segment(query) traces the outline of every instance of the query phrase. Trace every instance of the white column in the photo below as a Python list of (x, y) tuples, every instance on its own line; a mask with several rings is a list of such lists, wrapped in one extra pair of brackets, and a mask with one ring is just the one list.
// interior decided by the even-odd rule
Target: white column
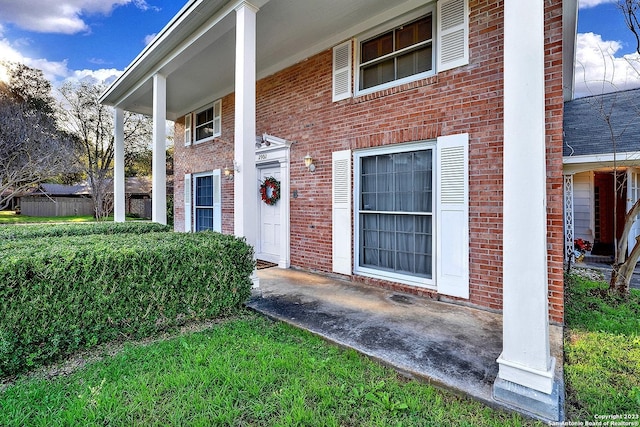
[(153, 135), (152, 148), (153, 152), (152, 161), (152, 221), (162, 224), (167, 224), (166, 209), (166, 78), (159, 74), (155, 74), (153, 78)]
[[(245, 237), (248, 244), (255, 247), (257, 240), (258, 184), (255, 159), (256, 115), (256, 15), (258, 8), (244, 1), (236, 9), (236, 47), (235, 70), (235, 128), (234, 156), (238, 169), (234, 175), (234, 232), (236, 236)], [(253, 275), (254, 286), (258, 286), (257, 275)]]
[(255, 159), (256, 113), (256, 31), (256, 15), (257, 9), (244, 1), (236, 10), (235, 104), (235, 133), (234, 156), (239, 171), (234, 172), (234, 231), (237, 236), (245, 237), (250, 245), (256, 244), (257, 222), (256, 214), (258, 210), (257, 202), (258, 186)]
[[(504, 0), (504, 135), (503, 264), (503, 351), (498, 359), (499, 371), (494, 388), (494, 397), (547, 418), (557, 419), (558, 408), (548, 399), (554, 390), (555, 359), (550, 356), (547, 287), (547, 241), (545, 130), (544, 17), (544, 1)], [(541, 408), (537, 408), (540, 398), (544, 401)]]
[(114, 177), (113, 181), (114, 185), (114, 222), (125, 222), (125, 175), (124, 152), (124, 111), (116, 106), (114, 116)]

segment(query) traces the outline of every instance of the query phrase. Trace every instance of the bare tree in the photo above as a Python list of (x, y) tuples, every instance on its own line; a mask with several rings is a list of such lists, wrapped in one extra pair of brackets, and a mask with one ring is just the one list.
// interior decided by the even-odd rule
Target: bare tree
[(618, 0), (618, 7), (622, 12), (627, 28), (631, 31), (634, 36), (636, 40), (636, 52), (640, 53), (640, 23), (639, 19), (640, 11), (640, 0)]
[[(617, 205), (616, 199), (620, 196), (624, 196), (625, 187), (630, 184), (627, 180), (626, 168), (621, 168), (618, 158), (618, 145), (631, 130), (630, 127), (638, 125), (638, 118), (640, 118), (640, 107), (632, 102), (633, 96), (624, 92), (620, 92), (599, 96), (590, 97), (588, 101), (592, 109), (605, 125), (606, 135), (602, 135), (609, 141), (613, 156), (612, 173), (613, 177), (611, 190), (614, 194), (613, 217), (614, 254), (610, 284), (610, 288), (623, 294), (628, 294), (630, 282), (638, 260), (640, 256), (640, 240), (636, 239), (636, 245), (628, 252), (628, 244), (629, 234), (636, 219), (640, 213), (640, 201), (635, 201), (630, 210), (626, 212), (624, 226), (618, 240)], [(631, 115), (633, 119), (627, 117), (624, 121), (620, 118), (622, 110)]]
[(6, 63), (1, 64), (8, 69), (9, 83), (0, 83), (0, 209), (7, 208), (13, 198), (35, 187), (39, 183), (65, 173), (72, 169), (73, 161), (73, 138), (58, 128), (53, 113), (50, 85), (44, 78), (41, 71), (29, 68), (21, 64)]
[[(79, 162), (83, 165), (92, 190), (92, 196), (96, 218), (101, 219), (110, 214), (112, 204), (109, 198), (113, 175), (114, 148), (113, 123), (113, 108), (101, 104), (98, 99), (106, 87), (90, 82), (84, 81), (76, 84), (66, 83), (59, 90), (63, 98), (60, 110), (61, 119), (67, 124), (68, 130), (76, 136), (79, 142), (80, 150)], [(149, 145), (151, 138), (151, 123), (148, 117), (130, 113), (125, 113), (125, 157), (131, 156), (142, 151)]]

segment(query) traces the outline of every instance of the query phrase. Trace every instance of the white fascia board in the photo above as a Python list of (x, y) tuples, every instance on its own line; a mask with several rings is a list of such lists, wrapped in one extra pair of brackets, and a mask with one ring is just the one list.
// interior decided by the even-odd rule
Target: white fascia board
[(567, 156), (563, 157), (563, 165), (589, 163), (618, 162), (623, 162), (634, 161), (640, 164), (640, 150), (635, 152), (607, 153), (592, 155), (587, 155)]
[(573, 99), (575, 86), (574, 78), (575, 72), (575, 49), (577, 33), (578, 0), (564, 0), (563, 3), (563, 97), (565, 102)]
[[(172, 60), (182, 53), (208, 31), (217, 25), (243, 4), (250, 4), (255, 8), (260, 8), (270, 0), (255, 0), (250, 3), (244, 0), (236, 0), (228, 3), (222, 7), (209, 19), (203, 24), (197, 24), (190, 28), (189, 18), (198, 13), (197, 9), (206, 1), (203, 0), (190, 0), (161, 31), (150, 44), (146, 46), (125, 70), (121, 76), (113, 82), (98, 101), (108, 105), (116, 105), (122, 100), (134, 93), (151, 78), (169, 65)], [(159, 52), (163, 46), (167, 45), (177, 31), (181, 31), (191, 36), (178, 42), (175, 48), (171, 50), (169, 54)], [(135, 79), (126, 92), (115, 98), (114, 92), (120, 85), (124, 85), (127, 79)], [(137, 71), (140, 75), (139, 77), (133, 76)], [(115, 99), (109, 99), (113, 94)]]

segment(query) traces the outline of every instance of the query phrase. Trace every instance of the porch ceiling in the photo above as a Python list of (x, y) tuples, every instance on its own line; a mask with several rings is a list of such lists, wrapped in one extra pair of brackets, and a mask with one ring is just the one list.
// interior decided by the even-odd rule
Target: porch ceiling
[[(191, 0), (159, 34), (155, 40), (132, 62), (121, 77), (113, 83), (101, 98), (103, 103), (120, 107), (126, 110), (146, 114), (152, 113), (152, 76), (157, 72), (167, 77), (167, 118), (173, 120), (234, 90), (235, 50), (235, 8), (243, 1), (211, 0)], [(313, 55), (393, 17), (425, 5), (424, 0), (410, 0), (391, 2), (387, 0), (315, 0), (311, 1), (289, 0), (259, 0), (250, 2), (260, 8), (256, 20), (257, 45), (256, 62), (258, 78), (265, 77)]]

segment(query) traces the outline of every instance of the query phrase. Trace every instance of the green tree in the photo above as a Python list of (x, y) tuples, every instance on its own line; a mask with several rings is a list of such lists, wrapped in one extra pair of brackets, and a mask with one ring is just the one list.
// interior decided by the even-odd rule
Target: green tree
[(34, 188), (40, 183), (65, 173), (73, 169), (74, 149), (74, 138), (68, 133), (58, 127), (53, 111), (53, 99), (51, 95), (51, 85), (44, 77), (41, 71), (19, 64), (3, 62), (0, 65), (7, 70), (8, 82), (0, 82), (0, 210), (8, 207), (12, 199)]

